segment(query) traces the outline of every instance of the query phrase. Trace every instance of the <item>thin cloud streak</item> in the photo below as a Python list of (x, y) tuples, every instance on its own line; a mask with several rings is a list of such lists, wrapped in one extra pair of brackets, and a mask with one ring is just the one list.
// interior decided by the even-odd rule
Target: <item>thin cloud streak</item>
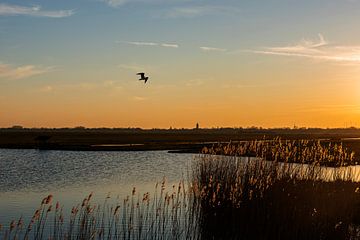
[(324, 39), (323, 35), (319, 34), (319, 41), (317, 42), (310, 40), (303, 39), (300, 43), (292, 46), (280, 47), (271, 47), (267, 48), (269, 51), (274, 52), (288, 53), (292, 53), (297, 54), (295, 53), (304, 54), (311, 54), (309, 55), (316, 54), (321, 54), (322, 52), (321, 47), (323, 47), (329, 45), (329, 43)]
[(118, 66), (118, 67), (126, 70), (137, 71), (141, 71), (145, 68), (139, 65), (133, 64), (121, 64), (119, 65)]
[(360, 108), (358, 105), (348, 104), (342, 104), (344, 105), (338, 104), (340, 105), (321, 105), (316, 107), (306, 108), (300, 108), (295, 111), (300, 112), (340, 112), (356, 111), (360, 110)]
[(126, 42), (131, 45), (142, 46), (158, 46), (158, 43), (150, 42)]
[(139, 96), (134, 96), (133, 95), (132, 100), (137, 101), (142, 101), (146, 100), (146, 98)]
[(220, 52), (224, 52), (228, 50), (223, 48), (219, 48), (211, 47), (203, 46), (199, 48), (202, 49), (200, 50), (207, 52), (213, 51)]
[[(124, 42), (131, 45), (140, 46), (155, 46), (169, 48), (179, 48), (179, 45), (174, 43), (164, 43), (148, 42), (132, 41), (127, 41), (129, 42)], [(120, 42), (118, 41), (118, 43), (122, 43)]]
[(42, 10), (41, 6), (25, 7), (27, 6), (11, 5), (2, 3), (1, 5), (0, 3), (0, 16), (19, 16), (21, 15), (26, 16), (43, 17), (56, 18), (60, 18), (72, 16), (75, 12), (74, 10), (56, 10), (52, 11), (46, 10)]
[(15, 67), (8, 64), (1, 64), (0, 62), (0, 78), (17, 79), (21, 79), (28, 78), (33, 76), (42, 74), (47, 73), (53, 70), (53, 67), (42, 67), (31, 65), (26, 65)]
[(206, 5), (202, 6), (195, 6), (175, 7), (165, 11), (162, 15), (162, 17), (169, 18), (190, 18), (202, 16), (206, 15), (223, 14), (229, 15), (233, 14), (237, 14), (241, 12), (238, 8), (234, 7), (229, 7), (213, 5)]
[(125, 0), (102, 0), (102, 2), (104, 2), (110, 6), (113, 7), (117, 7), (126, 3), (127, 2), (129, 1)]
[(360, 46), (345, 46), (330, 44), (325, 39), (320, 33), (319, 36), (319, 40), (317, 41), (302, 40), (301, 42), (295, 45), (286, 46), (282, 47), (266, 47), (262, 50), (250, 50), (244, 52), (249, 52), (257, 54), (272, 55), (291, 57), (299, 57), (325, 61), (359, 63), (360, 61)]
[(154, 72), (154, 68), (152, 66), (148, 66), (136, 64), (119, 64), (118, 67), (125, 70), (132, 71), (141, 72), (143, 71), (151, 73)]
[[(115, 8), (120, 7), (127, 4), (132, 3), (152, 4), (166, 3), (170, 2), (168, 0), (98, 0), (105, 3), (109, 6)], [(173, 0), (171, 2), (187, 2), (190, 0)]]
[(44, 86), (39, 89), (40, 92), (51, 92), (55, 89), (51, 86), (47, 85), (48, 86)]
[(190, 80), (187, 82), (185, 84), (186, 87), (191, 87), (200, 86), (204, 84), (204, 80), (202, 79), (194, 79)]
[(162, 43), (161, 46), (164, 47), (175, 48), (179, 48), (179, 45), (178, 44), (174, 44)]

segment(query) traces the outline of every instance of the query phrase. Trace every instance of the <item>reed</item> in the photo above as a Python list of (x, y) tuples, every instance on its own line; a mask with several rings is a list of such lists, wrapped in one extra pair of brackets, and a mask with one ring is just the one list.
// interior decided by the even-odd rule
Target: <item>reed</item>
[(83, 199), (82, 203), (77, 205), (72, 208), (67, 223), (64, 218), (63, 209), (58, 201), (53, 209), (52, 204), (52, 195), (45, 197), (31, 219), (24, 232), (22, 220), (22, 217), (17, 225), (15, 220), (11, 222), (9, 227), (0, 231), (0, 238), (5, 240), (22, 239), (50, 239), (54, 240), (59, 239), (64, 239), (68, 240), (75, 239), (172, 239), (195, 239), (198, 231), (194, 211), (189, 204), (190, 198), (188, 188), (184, 181), (180, 181), (178, 185), (174, 186), (168, 191), (166, 187), (165, 179), (159, 184), (157, 184), (153, 196), (148, 192), (142, 195), (138, 194), (134, 188), (131, 194), (121, 201), (117, 199), (115, 204), (110, 203), (110, 195), (107, 196), (101, 206), (91, 203), (92, 193)]
[(287, 162), (307, 164), (313, 164), (325, 166), (337, 167), (353, 165), (357, 165), (359, 161), (355, 156), (355, 152), (344, 147), (341, 143), (323, 142), (319, 140), (284, 140), (279, 137), (277, 137), (272, 140), (256, 140), (250, 141), (230, 142), (227, 144), (221, 144), (223, 143), (215, 144), (211, 148), (204, 147), (201, 153), (208, 154), (236, 156), (245, 156), (256, 157), (270, 161)]
[[(360, 239), (360, 206), (359, 183), (353, 181), (355, 176), (351, 169), (344, 169), (355, 157), (340, 146), (323, 146), (317, 141), (283, 141), (277, 138), (273, 141), (255, 141), (244, 143), (219, 144), (209, 149), (203, 149), (205, 154), (199, 157), (197, 163), (193, 168), (193, 182), (196, 183), (201, 207), (199, 219), (201, 235), (204, 239), (350, 239)], [(328, 174), (329, 168), (320, 167), (323, 165), (337, 166)], [(250, 155), (263, 158), (238, 158)], [(223, 154), (228, 156), (207, 154)]]

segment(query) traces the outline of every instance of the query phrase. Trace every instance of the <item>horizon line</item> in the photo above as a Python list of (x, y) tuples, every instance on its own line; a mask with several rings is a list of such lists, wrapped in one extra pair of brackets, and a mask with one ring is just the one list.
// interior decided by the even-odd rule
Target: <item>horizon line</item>
[(0, 130), (102, 130), (160, 130), (230, 130), (228, 129), (235, 130), (360, 130), (360, 127), (353, 126), (345, 127), (296, 127), (298, 126), (290, 127), (260, 127), (262, 126), (232, 127), (221, 126), (213, 127), (195, 127), (191, 128), (187, 127), (180, 127), (158, 128), (154, 127), (154, 128), (129, 127), (87, 127), (83, 126), (67, 127), (26, 127), (19, 125), (15, 125), (10, 127), (0, 127)]

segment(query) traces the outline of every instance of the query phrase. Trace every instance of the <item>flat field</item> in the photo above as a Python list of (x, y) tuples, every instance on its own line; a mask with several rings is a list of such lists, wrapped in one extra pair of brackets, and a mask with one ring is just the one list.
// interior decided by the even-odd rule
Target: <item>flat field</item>
[(167, 130), (155, 129), (151, 130), (133, 129), (0, 129), (0, 148), (31, 148), (69, 150), (112, 151), (119, 151), (166, 150), (171, 150), (187, 152), (199, 152), (202, 147), (211, 145), (217, 142), (242, 141), (258, 139), (272, 139), (279, 136), (283, 139), (321, 139), (325, 142), (329, 141), (338, 143), (342, 142), (346, 146), (360, 155), (360, 129), (348, 128), (350, 129), (263, 129), (249, 128), (245, 129), (239, 128), (222, 128), (220, 129), (185, 129)]

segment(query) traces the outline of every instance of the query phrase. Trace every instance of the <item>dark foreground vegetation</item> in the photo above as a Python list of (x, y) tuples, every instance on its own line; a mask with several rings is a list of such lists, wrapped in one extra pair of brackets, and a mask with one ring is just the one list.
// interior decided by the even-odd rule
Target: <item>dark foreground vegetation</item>
[[(176, 186), (166, 188), (165, 181), (156, 185), (154, 193), (138, 194), (135, 188), (128, 198), (113, 204), (107, 198), (102, 205), (91, 204), (91, 194), (85, 198), (83, 202), (73, 208), (67, 218), (60, 204), (53, 204), (52, 195), (44, 198), (39, 208), (35, 212), (30, 222), (25, 224), (21, 219), (3, 227), (0, 233), (3, 239), (300, 239), (360, 239), (360, 184), (354, 180), (358, 175), (349, 167), (343, 167), (353, 161), (355, 156), (343, 146), (321, 145), (316, 141), (303, 141), (300, 146), (295, 142), (276, 139), (271, 143), (254, 145), (269, 161), (256, 158), (238, 158), (244, 150), (244, 145), (224, 144), (205, 149), (203, 153), (211, 153), (224, 150), (228, 156), (203, 154), (197, 156), (192, 167), (189, 171), (189, 179), (187, 183), (181, 182)], [(327, 163), (334, 167), (322, 167), (320, 161)], [(279, 162), (283, 157), (287, 157), (288, 161)]]
[(278, 165), (274, 163), (268, 164), (262, 161), (257, 161), (245, 163), (239, 163), (235, 158), (220, 157), (215, 158), (201, 159), (197, 168), (197, 173), (199, 186), (202, 190), (199, 197), (201, 203), (199, 221), (202, 239), (347, 239), (359, 239), (360, 213), (360, 205), (359, 184), (342, 178), (329, 182), (320, 180), (319, 177), (323, 174), (319, 168), (312, 166), (305, 170), (301, 168), (291, 168), (285, 165)]

